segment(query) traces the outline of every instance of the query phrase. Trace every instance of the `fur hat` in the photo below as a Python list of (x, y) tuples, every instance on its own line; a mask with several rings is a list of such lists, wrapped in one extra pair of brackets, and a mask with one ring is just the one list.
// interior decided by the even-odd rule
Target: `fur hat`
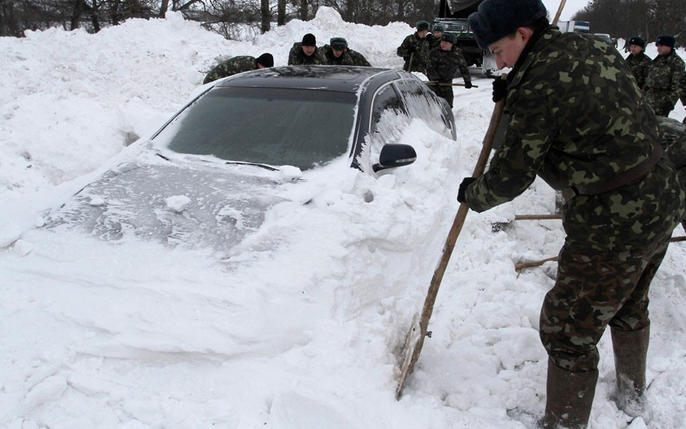
[(300, 43), (304, 46), (316, 46), (316, 39), (314, 35), (310, 33), (308, 33), (303, 36), (302, 43)]
[(541, 0), (485, 0), (479, 6), (477, 11), (469, 15), (468, 20), (477, 41), (481, 48), (486, 49), (491, 44), (504, 37), (513, 33), (517, 28), (529, 25), (547, 16), (547, 11)]
[(656, 45), (663, 45), (671, 47), (673, 49), (675, 46), (675, 41), (676, 43), (675, 37), (674, 37), (670, 35), (662, 35), (658, 37), (656, 41)]
[(444, 29), (443, 25), (439, 24), (435, 24), (433, 27), (432, 31), (434, 32), (438, 31), (443, 32), (444, 30)]
[(274, 63), (273, 56), (269, 53), (264, 53), (262, 54), (256, 58), (256, 62), (265, 67), (273, 67)]
[(646, 42), (642, 39), (641, 38), (636, 36), (637, 37), (632, 37), (629, 41), (629, 45), (636, 45), (642, 47), (640, 48), (645, 48), (645, 46)]
[(440, 39), (442, 41), (446, 41), (451, 43), (454, 44), (456, 43), (456, 37), (454, 34), (448, 33), (443, 33)]
[(347, 46), (347, 42), (345, 38), (339, 37), (333, 37), (335, 38), (331, 38), (329, 44), (333, 49), (338, 50), (343, 50), (348, 47)]
[(418, 21), (416, 24), (416, 29), (419, 33), (419, 31), (428, 30), (430, 24), (426, 21)]

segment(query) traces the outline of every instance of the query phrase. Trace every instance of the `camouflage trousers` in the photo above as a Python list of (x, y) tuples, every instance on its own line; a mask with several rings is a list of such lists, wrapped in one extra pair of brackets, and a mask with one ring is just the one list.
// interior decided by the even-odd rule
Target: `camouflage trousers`
[(608, 324), (614, 329), (629, 331), (639, 330), (649, 325), (648, 309), (650, 284), (667, 250), (669, 235), (642, 250), (606, 251), (582, 249), (566, 242), (559, 255), (557, 281), (545, 297), (540, 316), (540, 338), (550, 358), (557, 366), (572, 372), (583, 372), (597, 369), (599, 354), (596, 346)]
[(428, 86), (434, 91), (434, 93), (438, 96), (446, 100), (451, 108), (453, 107), (453, 102), (454, 96), (452, 87), (452, 83), (444, 83), (441, 86), (437, 81), (436, 83)]

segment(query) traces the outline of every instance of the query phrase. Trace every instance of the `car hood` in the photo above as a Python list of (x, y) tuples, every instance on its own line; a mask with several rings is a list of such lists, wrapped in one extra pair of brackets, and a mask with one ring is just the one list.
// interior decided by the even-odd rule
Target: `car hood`
[(195, 248), (212, 248), (219, 251), (229, 251), (263, 223), (267, 209), (285, 199), (276, 195), (283, 182), (270, 173), (253, 166), (243, 166), (196, 162), (188, 164), (169, 161), (154, 163), (136, 161), (123, 164), (107, 172), (97, 180), (85, 187), (59, 209), (49, 215), (46, 226), (53, 229), (66, 228), (80, 228), (104, 240), (118, 240), (131, 236), (159, 241), (167, 245)]

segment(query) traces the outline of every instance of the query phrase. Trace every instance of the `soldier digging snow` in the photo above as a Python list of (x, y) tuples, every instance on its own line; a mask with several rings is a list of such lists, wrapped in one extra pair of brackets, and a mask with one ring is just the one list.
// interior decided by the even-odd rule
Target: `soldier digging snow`
[(414, 71), (426, 73), (426, 66), (428, 62), (429, 50), (429, 43), (426, 37), (428, 33), (429, 25), (428, 21), (418, 21), (416, 24), (416, 32), (406, 37), (397, 49), (397, 55), (404, 59), (404, 64), (403, 69), (407, 71)]
[(485, 0), (468, 19), (480, 46), (494, 55), (498, 68), (513, 67), (507, 78), (494, 81), (494, 99), (505, 99), (504, 134), (486, 172), (480, 177), (463, 179), (457, 197), (478, 213), (511, 200), (526, 190), (538, 174), (556, 190), (564, 190), (568, 197), (562, 214), (566, 241), (560, 252), (556, 282), (543, 300), (538, 331), (548, 359), (545, 415), (538, 421), (541, 427), (587, 427), (597, 380), (599, 355), (596, 345), (609, 324), (615, 360), (618, 407), (628, 413), (639, 412), (645, 385), (646, 355), (649, 341), (648, 292), (652, 280), (665, 254), (672, 231), (684, 214), (684, 193), (679, 185), (674, 166), (663, 157), (655, 114), (645, 103), (625, 61), (614, 47), (578, 33), (563, 33), (549, 25), (542, 0)]
[(649, 104), (658, 116), (668, 116), (674, 106), (680, 95), (680, 87), (682, 80), (685, 66), (683, 61), (676, 53), (674, 49), (675, 43), (675, 37), (668, 35), (658, 36), (656, 43), (658, 55), (651, 63), (648, 74), (646, 78), (644, 89), (645, 96)]
[(452, 81), (458, 68), (464, 80), (465, 88), (472, 88), (470, 73), (466, 62), (459, 48), (455, 45), (456, 39), (455, 35), (447, 33), (442, 35), (440, 45), (430, 52), (429, 61), (427, 69), (427, 76), (430, 81), (429, 87), (439, 96), (445, 99), (452, 108), (453, 104), (453, 96)]
[(652, 60), (644, 53), (645, 45), (645, 41), (639, 37), (632, 37), (629, 41), (629, 46), (630, 54), (626, 57), (626, 61), (629, 65), (633, 74), (637, 81), (639, 88), (643, 89), (650, 65)]
[(364, 56), (358, 52), (349, 49), (346, 39), (339, 37), (335, 37), (330, 39), (329, 45), (325, 45), (321, 48), (328, 65), (346, 65), (367, 66), (371, 66)]
[(249, 56), (237, 56), (221, 62), (210, 70), (204, 78), (203, 84), (205, 84), (221, 78), (246, 71), (264, 68), (272, 67), (274, 63), (272, 55), (268, 53), (264, 53), (256, 58)]
[(326, 64), (326, 61), (322, 54), (316, 46), (316, 39), (314, 35), (310, 33), (306, 33), (303, 37), (302, 41), (299, 43), (295, 42), (289, 53), (288, 65), (321, 65)]

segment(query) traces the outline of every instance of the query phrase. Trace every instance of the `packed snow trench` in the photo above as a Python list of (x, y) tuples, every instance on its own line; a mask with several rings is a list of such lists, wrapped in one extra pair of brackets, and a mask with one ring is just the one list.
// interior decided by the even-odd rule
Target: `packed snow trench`
[[(0, 38), (0, 340), (0, 427), (7, 428), (463, 428), (528, 428), (543, 413), (547, 356), (538, 338), (538, 315), (544, 294), (554, 285), (555, 262), (516, 273), (514, 262), (555, 256), (564, 238), (559, 220), (513, 222), (493, 233), (492, 223), (511, 221), (515, 214), (554, 212), (554, 192), (540, 180), (515, 201), (483, 214), (469, 213), (441, 287), (422, 354), (399, 402), (394, 399), (398, 351), (414, 313), (420, 310), (457, 205), (455, 198), (461, 178), (471, 174), (493, 107), (490, 80), (475, 73), (474, 89), (455, 88), (456, 143), (432, 132), (420, 121), (412, 122), (401, 139), (418, 150), (418, 162), (375, 180), (338, 162), (309, 175), (306, 185), (286, 187), (291, 202), (275, 205), (241, 251), (223, 258), (210, 249), (167, 245), (130, 236), (110, 242), (75, 230), (43, 229), (46, 214), (119, 159), (135, 154), (136, 138), (149, 136), (200, 89), (202, 78), (220, 56), (273, 54), (277, 65), (285, 65), (290, 46), (311, 31), (321, 44), (339, 35), (376, 66), (399, 68), (403, 63), (394, 50), (413, 29), (405, 23), (371, 26), (345, 23), (333, 9), (321, 8), (312, 21), (294, 21), (248, 41), (228, 41), (173, 12), (158, 20), (131, 20), (95, 34), (55, 29), (27, 33), (26, 39)], [(647, 413), (635, 420), (618, 410), (613, 400), (614, 368), (609, 334), (600, 341), (600, 375), (591, 417), (591, 428), (686, 428), (686, 277), (686, 243), (672, 243), (651, 289), (651, 341), (648, 359)], [(168, 205), (179, 212), (189, 202), (181, 194)], [(679, 102), (671, 115), (681, 121), (685, 110)], [(655, 56), (655, 45), (648, 45), (648, 55)], [(685, 235), (680, 225), (673, 235)]]

